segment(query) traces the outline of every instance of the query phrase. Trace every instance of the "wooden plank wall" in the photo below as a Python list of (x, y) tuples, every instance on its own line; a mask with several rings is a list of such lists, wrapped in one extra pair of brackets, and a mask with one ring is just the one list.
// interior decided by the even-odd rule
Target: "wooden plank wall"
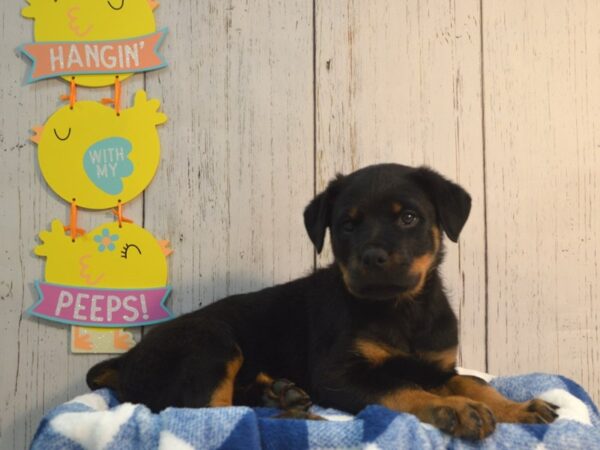
[[(460, 357), (462, 365), (503, 375), (541, 370), (566, 374), (582, 384), (599, 401), (600, 307), (595, 302), (600, 284), (600, 242), (595, 234), (600, 228), (600, 146), (597, 119), (600, 115), (600, 5), (593, 0), (448, 0), (330, 0), (225, 0), (164, 1), (156, 12), (158, 24), (171, 28), (164, 49), (171, 67), (125, 82), (126, 98), (144, 86), (151, 96), (161, 98), (170, 121), (160, 129), (163, 151), (161, 166), (152, 185), (126, 212), (158, 236), (171, 238), (176, 253), (171, 257), (170, 278), (175, 290), (170, 306), (179, 314), (227, 295), (294, 278), (331, 259), (329, 249), (316, 259), (302, 226), (301, 213), (305, 204), (337, 171), (346, 172), (370, 163), (385, 161), (430, 165), (466, 186), (474, 198), (472, 214), (458, 245), (448, 243), (444, 275), (462, 326)], [(100, 357), (67, 354), (67, 330), (22, 315), (35, 298), (31, 281), (43, 275), (42, 261), (32, 255), (36, 234), (55, 218), (67, 219), (67, 208), (45, 185), (36, 166), (35, 147), (28, 140), (30, 126), (40, 123), (59, 106), (58, 97), (67, 87), (56, 80), (23, 86), (26, 63), (16, 55), (15, 48), (32, 37), (31, 23), (19, 18), (20, 1), (0, 3), (0, 157), (0, 251), (0, 331), (0, 449), (26, 448), (44, 411), (85, 391), (84, 371)], [(88, 228), (111, 218), (107, 213), (85, 213), (82, 224)], [(109, 90), (80, 90), (81, 98), (98, 99), (109, 94)]]
[(516, 1), (483, 3), (484, 113), (487, 209), (488, 323), (489, 371), (500, 373), (540, 370), (567, 374), (584, 385), (596, 400), (600, 400), (600, 292), (600, 124), (600, 32), (600, 3), (593, 1)]

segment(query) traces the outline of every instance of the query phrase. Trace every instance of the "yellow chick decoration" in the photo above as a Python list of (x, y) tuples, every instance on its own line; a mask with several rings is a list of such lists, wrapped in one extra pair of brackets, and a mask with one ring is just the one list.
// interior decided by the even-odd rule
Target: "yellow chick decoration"
[(113, 109), (94, 101), (83, 101), (75, 103), (74, 107), (65, 106), (54, 113), (42, 127), (33, 127), (37, 134), (31, 139), (38, 144), (38, 159), (43, 177), (55, 193), (71, 204), (90, 209), (105, 209), (126, 203), (142, 192), (148, 185), (156, 172), (160, 158), (160, 141), (156, 126), (165, 122), (168, 116), (157, 111), (161, 103), (155, 99), (148, 100), (145, 91), (137, 91), (133, 107), (125, 109), (118, 116)]
[(35, 248), (35, 255), (46, 257), (45, 274), (46, 281), (59, 284), (89, 286), (100, 288), (148, 288), (165, 286), (168, 272), (166, 258), (171, 252), (168, 246), (168, 241), (160, 241), (142, 227), (131, 223), (123, 223), (121, 227), (115, 222), (103, 224), (73, 242), (65, 233), (60, 220), (53, 220), (50, 231), (42, 231), (39, 235), (42, 244)]
[(104, 224), (74, 241), (64, 232), (63, 224), (58, 220), (53, 220), (50, 231), (42, 231), (39, 235), (42, 244), (34, 248), (35, 255), (46, 257), (45, 272), (45, 282), (37, 282), (41, 300), (31, 308), (30, 313), (43, 318), (64, 323), (83, 325), (99, 325), (112, 328), (101, 328), (73, 327), (72, 340), (72, 350), (77, 351), (94, 351), (94, 341), (102, 338), (101, 334), (112, 341), (115, 349), (125, 351), (133, 345), (131, 335), (118, 328), (125, 326), (135, 326), (167, 320), (171, 314), (162, 306), (170, 289), (166, 286), (168, 269), (166, 257), (172, 252), (167, 241), (158, 241), (151, 233), (136, 224), (114, 222)]
[[(153, 12), (160, 4), (155, 0), (26, 0), (30, 4), (21, 10), (24, 17), (34, 19), (34, 37), (36, 42), (79, 42), (112, 41), (140, 36), (149, 35), (157, 29)], [(107, 86), (115, 83), (115, 74), (103, 74), (67, 76), (62, 77), (70, 81), (72, 78), (77, 85), (90, 87)], [(61, 56), (60, 62), (64, 65), (69, 61), (73, 61), (74, 56), (69, 54), (55, 55), (55, 61)], [(119, 77), (122, 81), (133, 73), (121, 73)], [(83, 50), (78, 56), (80, 61), (86, 59)]]
[[(25, 0), (29, 4), (21, 10), (23, 16), (34, 20), (34, 41), (23, 44), (19, 50), (33, 62), (26, 82), (61, 77), (70, 82), (70, 93), (62, 96), (69, 104), (57, 110), (43, 125), (33, 128), (36, 133), (31, 139), (38, 145), (38, 161), (42, 175), (52, 190), (71, 205), (70, 225), (65, 226), (58, 220), (52, 221), (51, 230), (39, 233), (42, 244), (35, 248), (35, 254), (46, 257), (45, 281), (35, 282), (41, 298), (29, 311), (32, 315), (72, 325), (71, 344), (74, 352), (124, 352), (134, 344), (132, 335), (122, 328), (158, 323), (170, 319), (171, 313), (163, 306), (168, 293), (166, 256), (171, 252), (166, 241), (157, 241), (150, 233), (123, 217), (122, 207), (145, 189), (153, 178), (160, 160), (160, 142), (157, 127), (168, 119), (159, 109), (160, 101), (148, 98), (145, 91), (137, 91), (132, 107), (122, 109), (122, 81), (133, 74), (157, 69), (168, 65), (158, 50), (168, 30), (156, 30), (154, 11), (159, 5), (158, 0)], [(102, 225), (88, 234), (77, 226), (77, 212), (79, 207), (97, 210), (112, 208), (118, 221)], [(114, 85), (114, 98), (99, 101), (77, 101), (77, 86), (96, 87)]]

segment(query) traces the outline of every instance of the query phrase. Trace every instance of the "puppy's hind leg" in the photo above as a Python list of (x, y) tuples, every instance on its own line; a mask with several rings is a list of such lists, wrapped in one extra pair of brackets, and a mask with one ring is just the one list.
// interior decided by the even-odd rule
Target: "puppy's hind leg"
[(146, 404), (154, 413), (169, 407), (186, 407), (190, 408), (231, 406), (233, 402), (233, 393), (235, 380), (243, 364), (243, 354), (226, 325), (215, 321), (197, 320), (193, 318), (174, 322), (161, 328), (151, 330), (145, 338), (125, 356), (119, 364), (118, 388), (120, 401)]
[(224, 407), (233, 405), (233, 396), (235, 379), (243, 363), (243, 357), (241, 351), (230, 360), (225, 363), (225, 373), (218, 385), (213, 392), (210, 399), (209, 406), (214, 407)]
[[(223, 352), (218, 355), (208, 355), (209, 351), (202, 354), (199, 350), (189, 357), (185, 375), (179, 384), (183, 389), (182, 406), (194, 408), (199, 407), (227, 407), (233, 405), (234, 387), (236, 378), (243, 364), (243, 354), (236, 345), (227, 352)], [(190, 372), (188, 368), (194, 368), (195, 372)]]

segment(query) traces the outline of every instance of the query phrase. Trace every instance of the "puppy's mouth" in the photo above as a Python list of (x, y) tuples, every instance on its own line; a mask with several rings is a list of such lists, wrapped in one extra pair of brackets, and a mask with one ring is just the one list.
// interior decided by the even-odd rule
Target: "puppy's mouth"
[(385, 300), (396, 299), (403, 296), (413, 288), (414, 288), (414, 284), (409, 285), (391, 284), (366, 284), (368, 285), (356, 286), (347, 285), (348, 289), (357, 297), (378, 300)]
[(411, 295), (419, 283), (419, 277), (407, 275), (406, 276), (388, 277), (377, 279), (368, 278), (357, 276), (342, 268), (343, 279), (346, 286), (350, 293), (357, 297), (361, 298), (377, 300), (387, 300), (396, 299)]

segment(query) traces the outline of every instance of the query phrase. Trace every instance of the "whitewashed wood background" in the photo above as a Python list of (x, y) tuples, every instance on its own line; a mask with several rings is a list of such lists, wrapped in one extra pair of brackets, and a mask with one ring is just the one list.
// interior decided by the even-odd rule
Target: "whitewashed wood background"
[[(545, 370), (571, 376), (600, 401), (600, 238), (600, 3), (596, 0), (227, 0), (164, 0), (156, 12), (159, 25), (171, 28), (164, 50), (171, 67), (125, 82), (126, 99), (141, 87), (160, 99), (170, 120), (160, 131), (164, 151), (158, 173), (148, 191), (126, 211), (157, 236), (171, 238), (176, 253), (171, 257), (170, 278), (175, 291), (169, 302), (176, 313), (186, 312), (224, 296), (295, 278), (330, 260), (329, 251), (317, 259), (303, 229), (301, 211), (310, 199), (338, 171), (347, 172), (370, 163), (390, 161), (408, 164), (428, 164), (464, 185), (474, 197), (473, 211), (458, 246), (450, 243), (444, 273), (461, 325), (460, 362), (465, 366), (503, 375)], [(67, 220), (69, 210), (45, 185), (36, 166), (35, 146), (28, 141), (31, 126), (43, 122), (59, 105), (58, 96), (66, 92), (66, 85), (55, 80), (24, 86), (25, 63), (14, 49), (32, 37), (32, 24), (19, 16), (23, 1), (0, 2), (0, 254), (0, 449), (26, 448), (44, 411), (85, 391), (84, 372), (101, 357), (68, 355), (66, 330), (22, 314), (34, 301), (33, 280), (42, 276), (42, 261), (31, 253), (38, 233), (56, 217)], [(83, 213), (83, 225), (89, 228), (111, 218), (107, 213)], [(100, 99), (110, 91), (81, 89), (80, 98)]]

